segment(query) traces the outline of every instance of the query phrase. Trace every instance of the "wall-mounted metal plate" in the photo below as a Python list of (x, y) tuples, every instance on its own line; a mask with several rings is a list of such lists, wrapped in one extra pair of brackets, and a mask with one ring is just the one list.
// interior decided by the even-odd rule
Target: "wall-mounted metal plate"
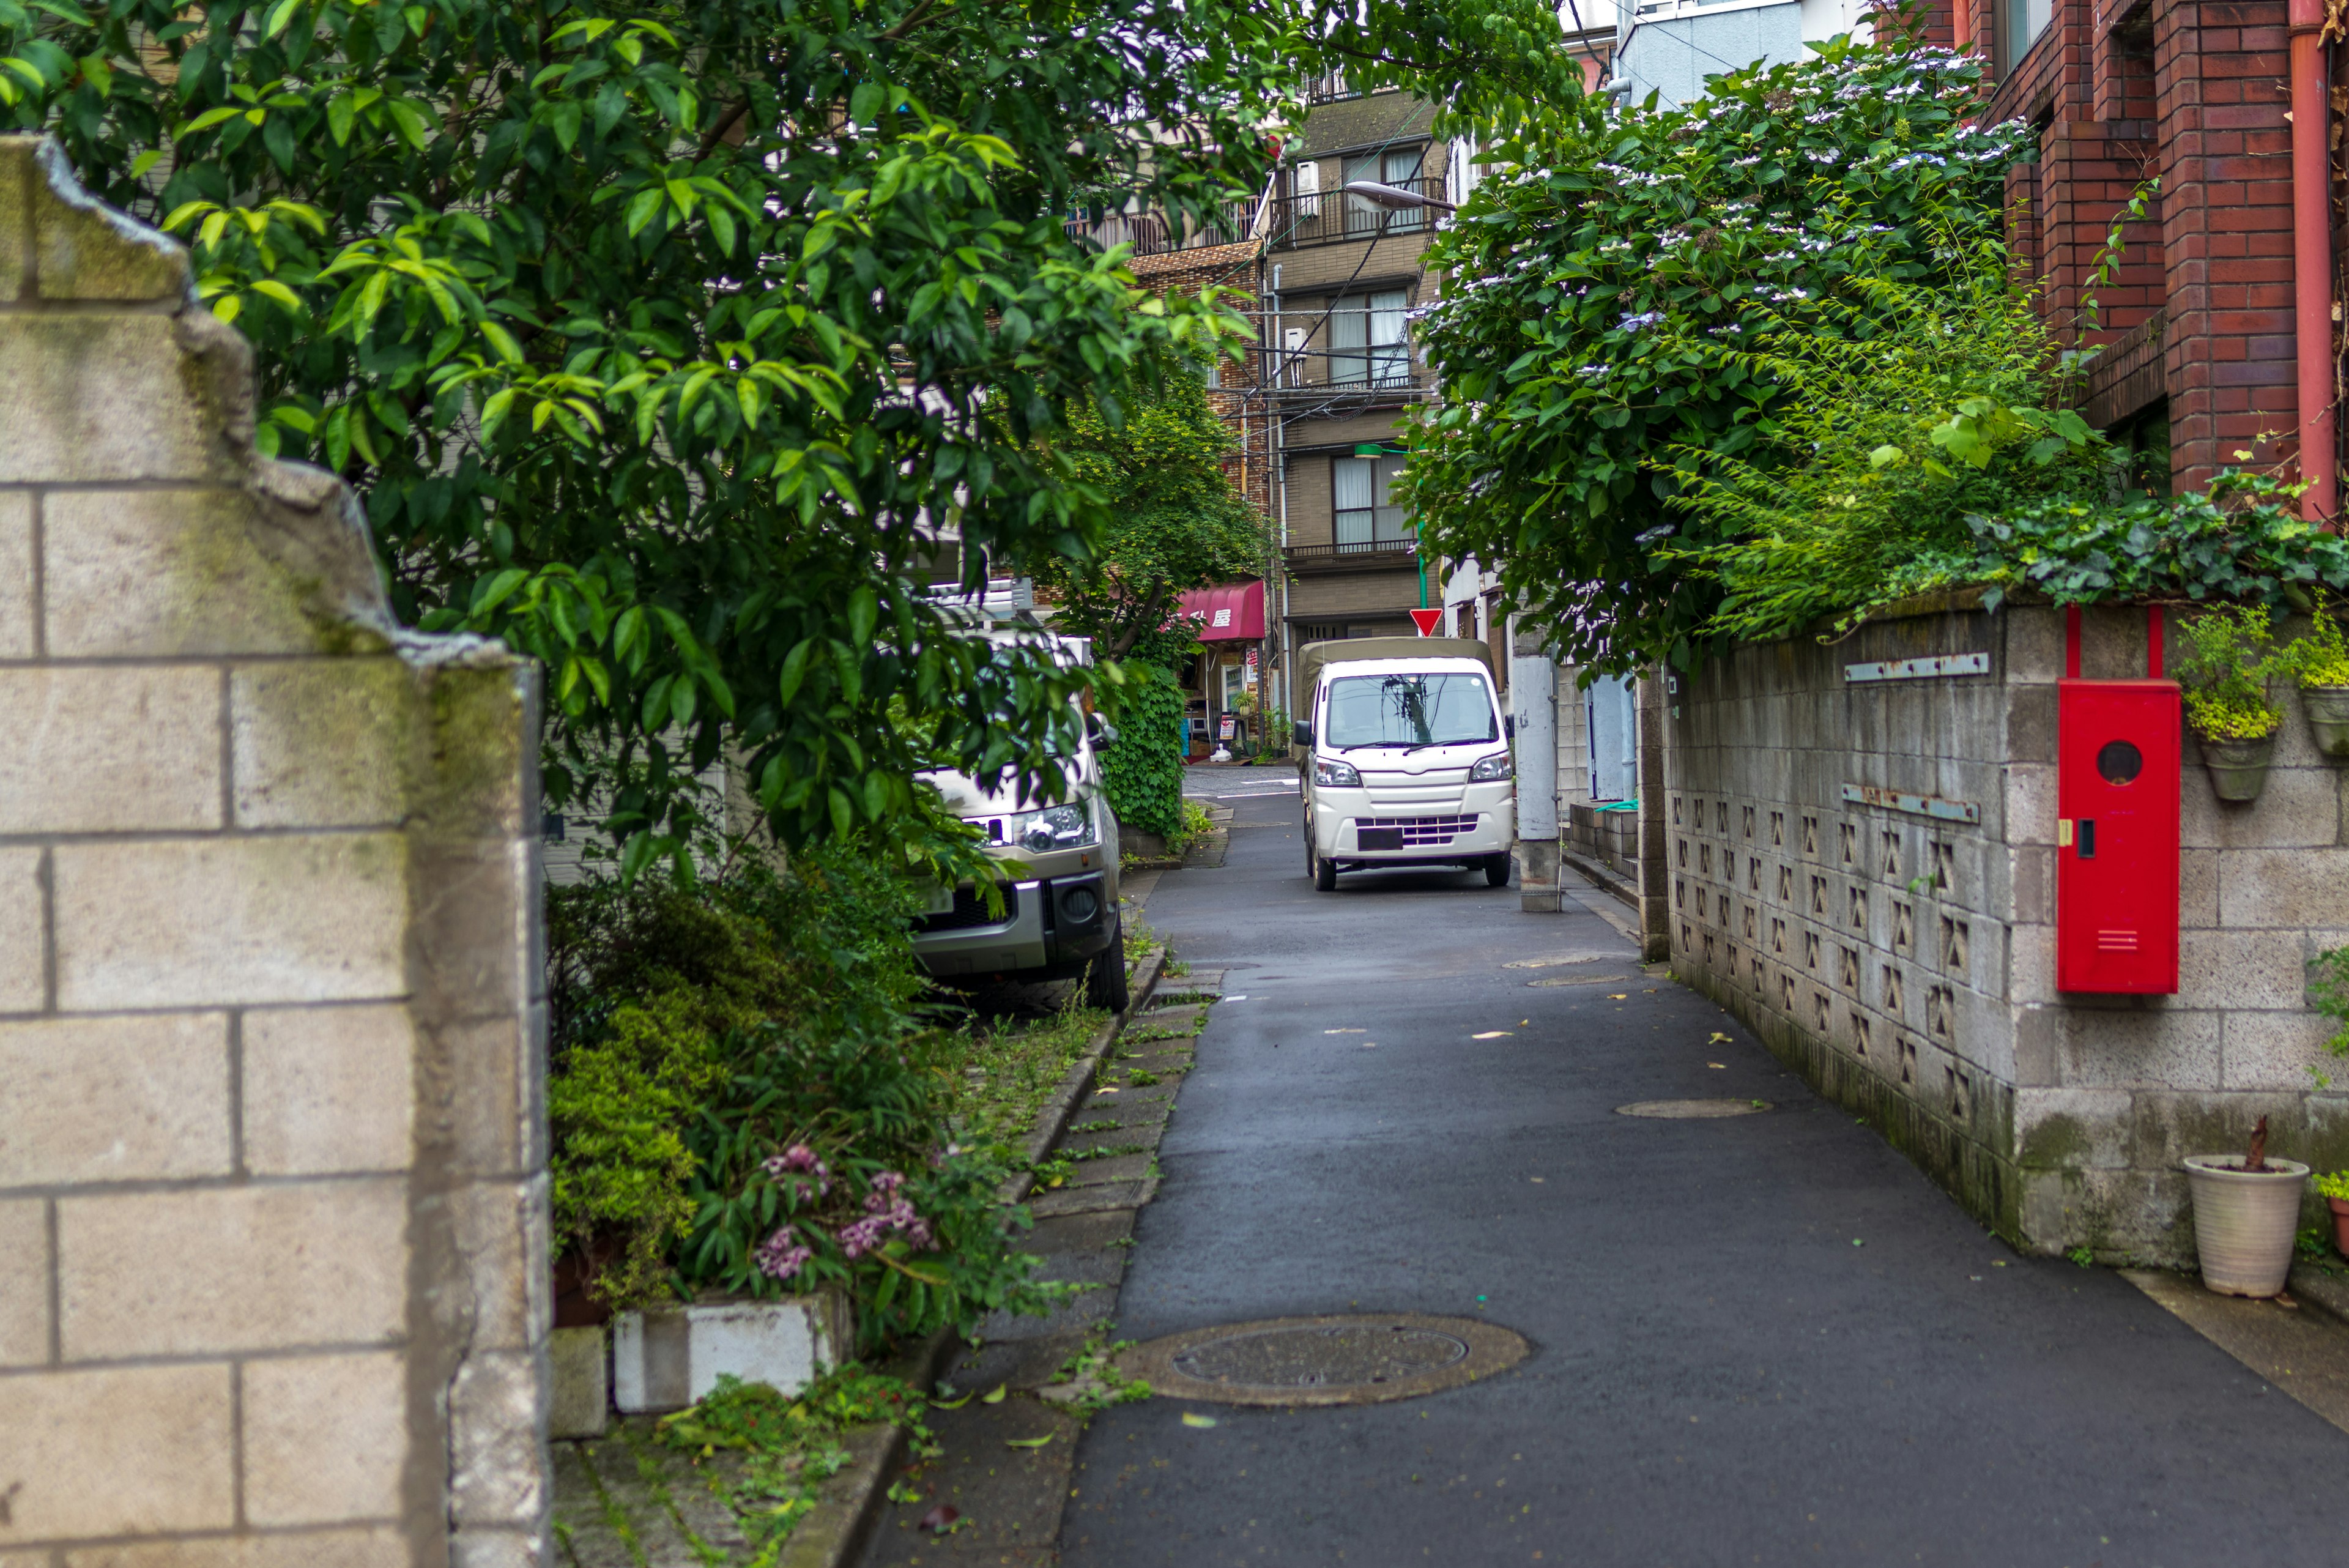
[(1988, 652), (1972, 652), (1899, 660), (1852, 664), (1846, 667), (1847, 682), (1856, 683), (1988, 674), (1992, 667)]
[(1982, 818), (1979, 804), (1846, 783), (1841, 788), (1841, 798), (1847, 804), (1865, 805), (1936, 819), (1978, 825)]

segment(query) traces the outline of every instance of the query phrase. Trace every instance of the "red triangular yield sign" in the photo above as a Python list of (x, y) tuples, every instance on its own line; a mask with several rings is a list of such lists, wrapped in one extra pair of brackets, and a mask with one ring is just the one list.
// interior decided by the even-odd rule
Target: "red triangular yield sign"
[(1442, 619), (1444, 612), (1441, 608), (1414, 608), (1409, 612), (1418, 629), (1419, 635), (1424, 637), (1433, 635)]

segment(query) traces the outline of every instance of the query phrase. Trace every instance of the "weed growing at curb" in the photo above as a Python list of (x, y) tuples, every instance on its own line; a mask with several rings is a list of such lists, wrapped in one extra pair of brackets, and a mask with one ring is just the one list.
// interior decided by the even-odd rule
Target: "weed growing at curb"
[(1134, 1345), (1134, 1340), (1109, 1342), (1106, 1324), (1095, 1326), (1083, 1344), (1057, 1371), (1041, 1397), (1086, 1418), (1106, 1408), (1150, 1398), (1154, 1393), (1146, 1380), (1126, 1377), (1115, 1365), (1115, 1357)]
[(1066, 1158), (1073, 1161), (1081, 1162), (1100, 1158), (1113, 1158), (1146, 1152), (1151, 1146), (1137, 1143), (1112, 1146), (1106, 1146), (1070, 1152)]
[[(854, 1428), (877, 1422), (904, 1428), (915, 1455), (927, 1457), (941, 1451), (924, 1422), (925, 1401), (907, 1383), (849, 1364), (821, 1378), (796, 1397), (726, 1375), (700, 1403), (661, 1419), (654, 1428), (657, 1443), (688, 1456), (696, 1470), (708, 1474), (709, 1488), (740, 1521), (754, 1552), (751, 1568), (773, 1563), (789, 1532), (817, 1504), (821, 1484), (843, 1469), (853, 1458), (844, 1442)], [(739, 1456), (739, 1464), (720, 1465), (720, 1455)]]

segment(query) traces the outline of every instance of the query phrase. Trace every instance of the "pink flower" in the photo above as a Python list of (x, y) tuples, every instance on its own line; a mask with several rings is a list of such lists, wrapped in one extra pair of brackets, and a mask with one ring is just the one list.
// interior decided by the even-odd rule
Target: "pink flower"
[(792, 1227), (787, 1225), (776, 1231), (754, 1252), (754, 1262), (761, 1272), (777, 1281), (790, 1281), (812, 1257), (812, 1249), (800, 1242)]
[(779, 1156), (770, 1157), (761, 1167), (770, 1177), (779, 1181), (792, 1173), (806, 1173), (813, 1180), (803, 1179), (791, 1184), (799, 1201), (808, 1201), (811, 1186), (816, 1198), (829, 1194), (829, 1169), (811, 1148), (803, 1144), (793, 1144)]

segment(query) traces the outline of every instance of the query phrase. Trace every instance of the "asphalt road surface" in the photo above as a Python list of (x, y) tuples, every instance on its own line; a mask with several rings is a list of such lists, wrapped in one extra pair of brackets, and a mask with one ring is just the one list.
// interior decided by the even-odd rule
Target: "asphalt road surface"
[[(2349, 1460), (2349, 1437), (2265, 1384), (2110, 1272), (2013, 1255), (1864, 1126), (1814, 1096), (1711, 1002), (1634, 965), (1629, 943), (1588, 910), (1535, 917), (1473, 874), (1397, 872), (1343, 877), (1334, 895), (1306, 882), (1295, 796), (1241, 800), (1226, 867), (1166, 874), (1148, 911), (1188, 960), (1229, 971), (1160, 1155), (1164, 1186), (1141, 1218), (1118, 1324), (1124, 1338), (1295, 1314), (1412, 1311), (1486, 1317), (1531, 1339), (1532, 1356), (1489, 1380), (1409, 1402), (1295, 1411), (1150, 1400), (1103, 1413), (1084, 1436), (1061, 1542), (1069, 1565), (1257, 1563), (1878, 1564), (2167, 1568), (2349, 1562), (2331, 1490)], [(1635, 1120), (1614, 1113), (1624, 1103), (1679, 1096), (1764, 1098), (1775, 1109), (1722, 1121)], [(1531, 981), (1597, 972), (1619, 981), (1535, 987)], [(1597, 961), (1525, 970), (1511, 961), (1580, 954)]]
[(1300, 786), (1296, 770), (1291, 766), (1223, 765), (1186, 765), (1184, 774), (1183, 794), (1193, 798), (1226, 800), (1268, 795), (1299, 795)]

